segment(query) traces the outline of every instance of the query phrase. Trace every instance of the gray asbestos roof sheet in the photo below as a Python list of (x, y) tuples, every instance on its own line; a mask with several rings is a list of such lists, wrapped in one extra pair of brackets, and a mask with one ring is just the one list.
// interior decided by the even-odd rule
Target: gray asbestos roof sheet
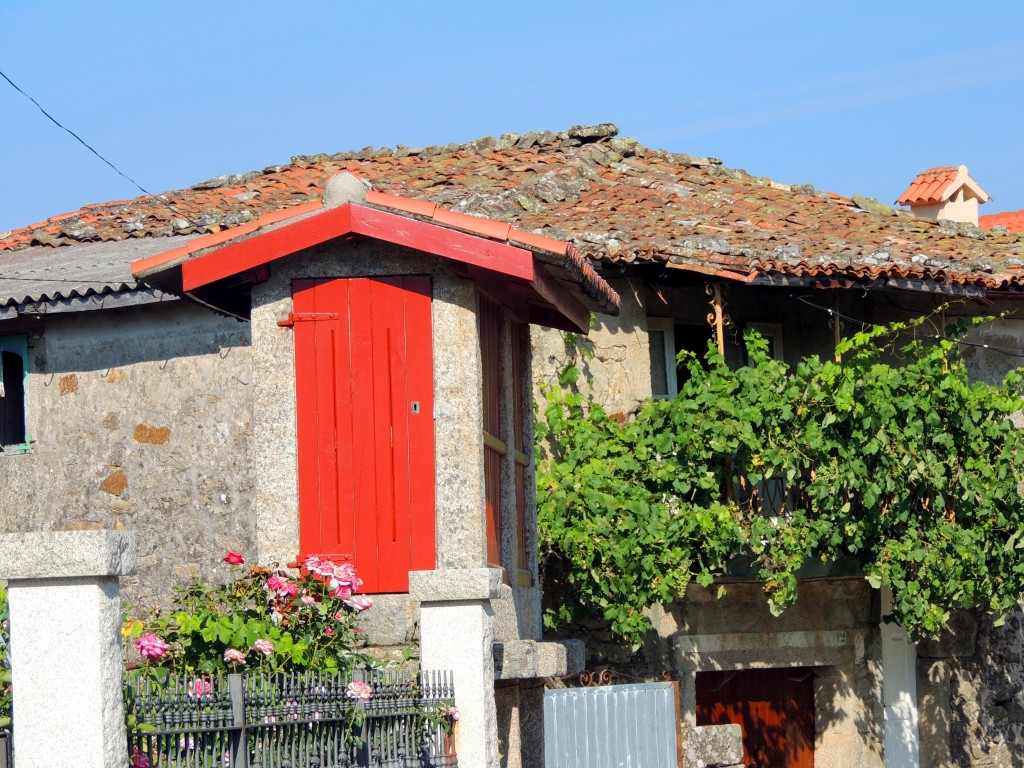
[(83, 244), (70, 247), (37, 246), (14, 251), (0, 251), (0, 308), (29, 304), (77, 299), (138, 290), (142, 287), (132, 276), (130, 266), (132, 262), (178, 247), (191, 240), (193, 236), (169, 238), (144, 238)]

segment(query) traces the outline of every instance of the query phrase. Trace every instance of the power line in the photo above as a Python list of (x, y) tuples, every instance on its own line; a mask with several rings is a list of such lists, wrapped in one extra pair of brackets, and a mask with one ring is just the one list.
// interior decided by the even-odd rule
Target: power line
[(41, 106), (37, 100), (27, 93), (11, 80), (1, 69), (0, 76), (7, 81), (11, 86), (34, 104), (41, 113), (60, 129), (66, 132), (97, 157), (144, 194), (165, 206), (174, 213), (195, 225), (194, 221), (177, 211), (172, 205), (146, 189), (125, 173), (73, 131), (62, 124)]
[[(931, 338), (938, 340), (943, 340), (965, 346), (983, 349), (1003, 354), (1011, 357), (1024, 358), (1024, 353), (1017, 352), (983, 343), (954, 338), (939, 334), (930, 334)], [(882, 325), (861, 320), (844, 314), (837, 310), (819, 305), (800, 296), (794, 296), (797, 300), (806, 305), (827, 313), (831, 316), (862, 327), (882, 328)]]

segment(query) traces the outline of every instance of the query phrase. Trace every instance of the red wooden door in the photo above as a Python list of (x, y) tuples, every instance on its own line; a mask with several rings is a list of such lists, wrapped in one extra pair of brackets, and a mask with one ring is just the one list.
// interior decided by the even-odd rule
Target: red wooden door
[(792, 668), (698, 673), (696, 679), (696, 717), (698, 725), (740, 724), (743, 731), (744, 765), (759, 768), (814, 768), (814, 712), (813, 671), (806, 668)]
[(430, 278), (416, 277), (295, 280), (293, 286), (296, 354), (300, 540), (300, 556), (311, 554), (353, 562), (364, 583), (363, 592), (408, 592), (408, 571), (434, 568), (434, 440)]

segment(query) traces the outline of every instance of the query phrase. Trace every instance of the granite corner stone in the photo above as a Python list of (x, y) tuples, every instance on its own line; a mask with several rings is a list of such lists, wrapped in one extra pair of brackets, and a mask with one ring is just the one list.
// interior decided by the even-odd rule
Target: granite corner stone
[(106, 530), (61, 531), (8, 534), (0, 536), (0, 578), (11, 580), (25, 580), (88, 577), (128, 576), (136, 573), (136, 536), (134, 532)]

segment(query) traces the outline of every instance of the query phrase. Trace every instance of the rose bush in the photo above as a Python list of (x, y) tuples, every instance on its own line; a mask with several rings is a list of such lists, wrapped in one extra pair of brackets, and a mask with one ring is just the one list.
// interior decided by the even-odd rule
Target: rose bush
[(7, 728), (11, 725), (12, 702), (11, 671), (9, 641), (9, 611), (6, 587), (6, 582), (0, 582), (0, 728)]
[(204, 675), (258, 669), (272, 671), (310, 670), (336, 672), (369, 665), (369, 658), (357, 650), (364, 643), (357, 623), (359, 613), (372, 607), (370, 599), (357, 593), (362, 584), (352, 563), (339, 564), (316, 556), (308, 557), (297, 575), (275, 566), (244, 567), (242, 554), (231, 552), (222, 559), (231, 566), (232, 579), (222, 584), (210, 584), (198, 578), (178, 588), (173, 611), (157, 610), (144, 620), (128, 620), (122, 633), (132, 640), (143, 661), (143, 670), (157, 674), (163, 670)]

